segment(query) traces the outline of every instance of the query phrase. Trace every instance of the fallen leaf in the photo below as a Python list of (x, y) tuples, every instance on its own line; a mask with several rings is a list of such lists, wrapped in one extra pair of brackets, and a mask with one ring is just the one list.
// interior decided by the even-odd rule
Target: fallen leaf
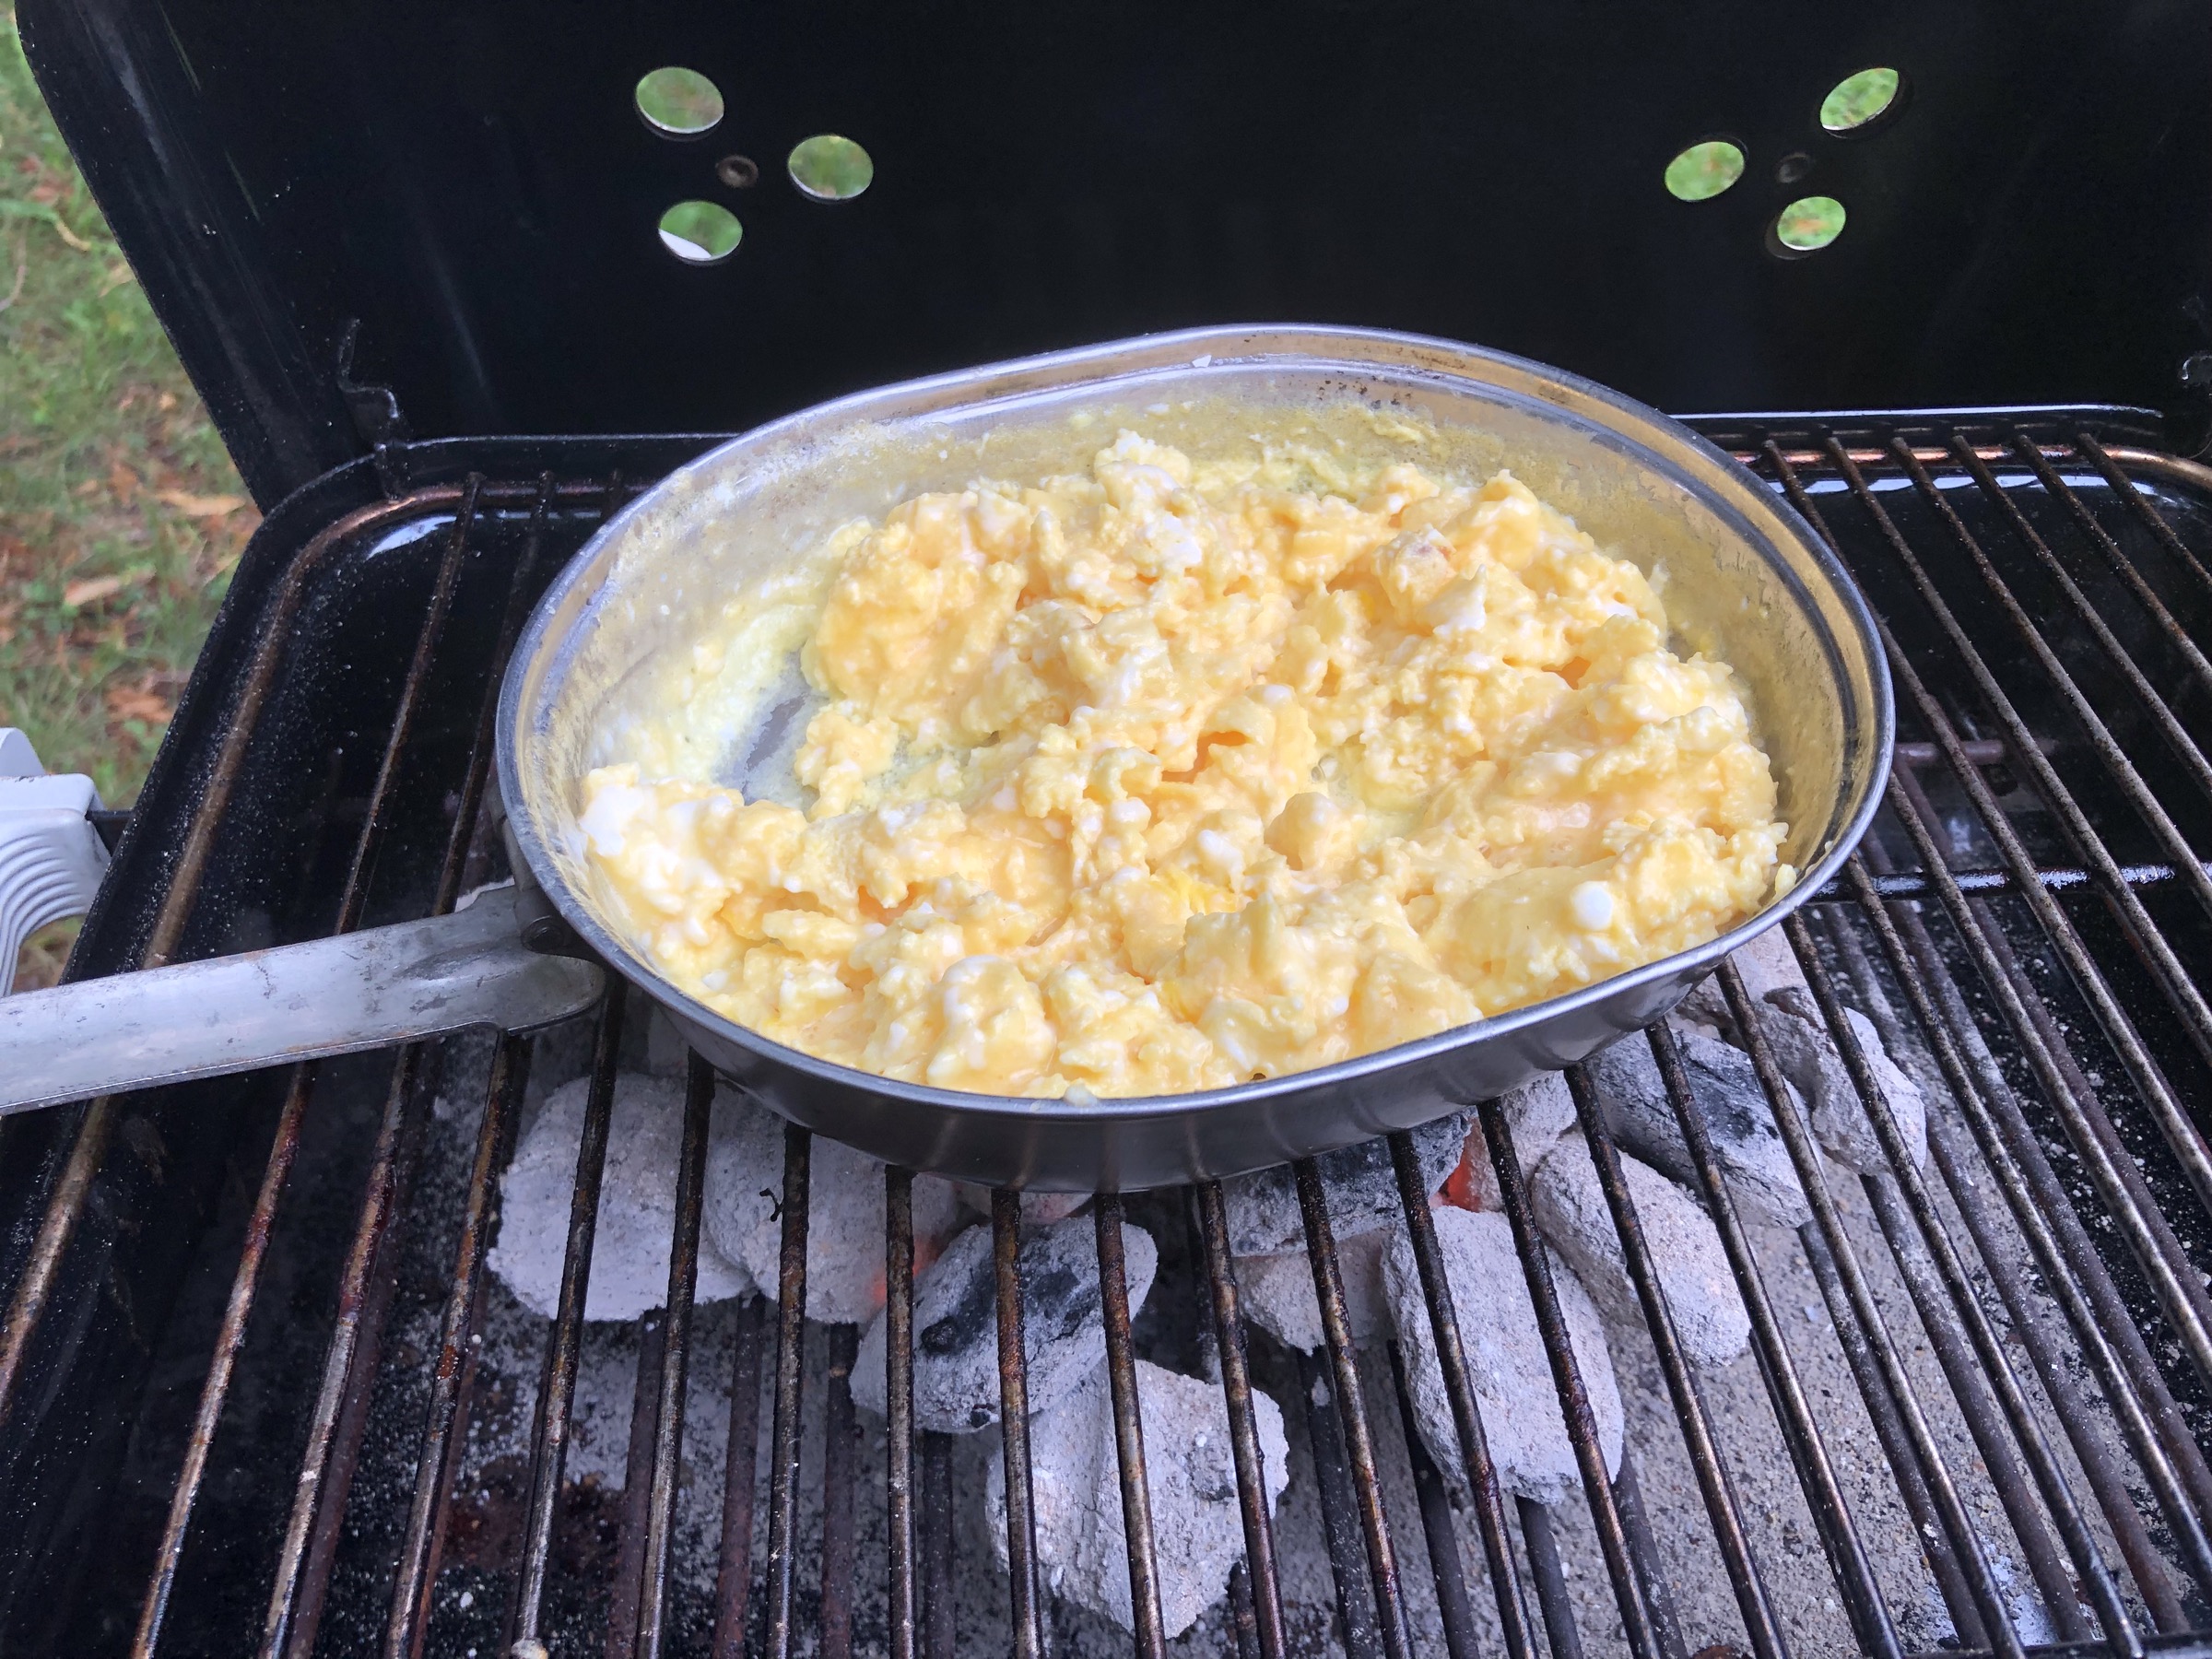
[(121, 577), (112, 575), (83, 580), (67, 584), (64, 589), (63, 603), (69, 607), (81, 607), (109, 597), (122, 591), (124, 584)]
[(245, 498), (234, 495), (200, 496), (176, 489), (164, 489), (156, 493), (158, 500), (187, 517), (219, 520), (246, 506)]
[(28, 199), (41, 206), (52, 206), (59, 200), (62, 193), (58, 185), (51, 182), (44, 182), (34, 186), (27, 194)]
[(165, 698), (143, 686), (122, 686), (109, 688), (104, 694), (104, 701), (112, 717), (118, 720), (139, 720), (154, 724), (166, 724), (174, 714), (173, 705)]
[(141, 486), (138, 477), (120, 462), (112, 465), (108, 478), (109, 488), (118, 500), (127, 504), (135, 498)]
[(168, 412), (174, 410), (178, 406), (178, 400), (173, 393), (164, 391), (158, 396), (157, 406), (161, 412)]

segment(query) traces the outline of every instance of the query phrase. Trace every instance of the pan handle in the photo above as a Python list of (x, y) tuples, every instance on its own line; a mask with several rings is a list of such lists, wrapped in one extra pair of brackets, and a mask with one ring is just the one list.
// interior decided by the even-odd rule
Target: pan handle
[(0, 1115), (117, 1092), (437, 1038), (480, 1025), (518, 1032), (554, 1023), (591, 1007), (604, 989), (604, 970), (594, 962), (535, 951), (523, 935), (543, 903), (512, 887), (487, 890), (468, 908), (451, 914), (304, 943), (67, 984), (0, 1000)]

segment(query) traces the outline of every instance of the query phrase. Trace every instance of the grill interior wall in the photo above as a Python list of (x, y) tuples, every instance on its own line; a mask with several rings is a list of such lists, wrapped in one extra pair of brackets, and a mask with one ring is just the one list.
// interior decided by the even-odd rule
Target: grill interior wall
[[(2212, 954), (2201, 850), (2212, 834), (2212, 678), (2198, 644), (2212, 640), (2212, 475), (2057, 429), (1991, 429), (1724, 434), (1832, 535), (1900, 647), (1900, 766), (1862, 865), (1797, 933), (1816, 982), (1869, 1015), (1928, 1093), (1936, 1150), (1919, 1181), (1863, 1183), (1830, 1164), (1839, 1285), (1820, 1230), (1747, 1231), (1772, 1318), (1900, 1651), (1933, 1646), (1956, 1627), (1992, 1643), (2212, 1629), (2206, 1270), (2212, 1252), (2201, 1160), (2212, 1030), (2187, 994)], [(0, 1145), (10, 1320), (0, 1344), (0, 1616), (12, 1651), (234, 1651), (266, 1627), (268, 1651), (491, 1653), (514, 1637), (521, 1581), (543, 1576), (542, 1637), (554, 1652), (706, 1652), (739, 1615), (716, 1606), (732, 1369), (748, 1342), (758, 1387), (747, 1652), (779, 1652), (771, 1549), (780, 1332), (775, 1309), (721, 1304), (617, 1328), (572, 1322), (578, 1420), (557, 1503), (531, 1501), (548, 1333), (461, 1248), (480, 1155), (498, 1167), (527, 1101), (594, 1065), (587, 1020), (535, 1041), (526, 1087), (492, 1088), (500, 1044), (472, 1037), (396, 1065), (390, 1054), (324, 1063), (305, 1088), (279, 1073), (9, 1123)], [(1453, 1531), (1441, 1580), (1386, 1352), (1357, 1358), (1394, 1575), (1377, 1597), (1357, 1513), (1371, 1471), (1347, 1453), (1342, 1414), (1305, 1410), (1331, 1367), (1251, 1335), (1253, 1384), (1284, 1405), (1293, 1479), (1272, 1527), (1277, 1575), (1254, 1571), (1176, 1650), (1272, 1650), (1273, 1593), (1287, 1652), (1391, 1653), (1402, 1623), (1417, 1653), (1514, 1651), (1516, 1606), (1535, 1651), (1566, 1652), (1550, 1618), (1569, 1608), (1584, 1652), (1827, 1651), (1890, 1641), (1883, 1615), (1831, 1559), (1783, 1378), (1751, 1356), (1694, 1376), (1765, 1602), (1730, 1587), (1730, 1526), (1715, 1524), (1658, 1350), (1613, 1327), (1635, 1480), (1539, 1514), (1506, 1497), (1441, 1512)], [(172, 951), (184, 958), (421, 913), (500, 869), (494, 839), (470, 814), (472, 752), (514, 610), (591, 529), (614, 492), (584, 480), (464, 488), (381, 510), (315, 555), (241, 572), (241, 609), (297, 606), (281, 631), (234, 621), (233, 639), (280, 641)], [(852, 1550), (821, 1566), (830, 1335), (813, 1326), (782, 1395), (800, 1430), (787, 1560), (792, 1651), (1120, 1651), (1130, 1639), (1042, 1595), (1033, 1639), (1018, 1630), (974, 1514), (994, 1434), (919, 1444), (912, 1549), (888, 1525), (885, 1427), (862, 1414), (851, 1449)], [(159, 897), (254, 664), (236, 649), (193, 692), (77, 969), (112, 971), (160, 943)], [(1192, 1375), (1222, 1371), (1197, 1194), (1127, 1200), (1162, 1251), (1159, 1285), (1131, 1334), (1137, 1355)], [(1887, 1333), (1908, 1398), (1870, 1391), (1900, 1447), (1925, 1414), (1916, 1514), (1842, 1347), (1855, 1334), (1878, 1373)], [(207, 1385), (258, 1202), (272, 1219), (232, 1375)], [(686, 1365), (679, 1483), (651, 1489), (676, 1450), (631, 1418), (675, 1356)], [(2026, 1440), (1945, 1280), (1947, 1247), (2019, 1390)], [(646, 1574), (660, 1499), (668, 1499), (668, 1598), (656, 1624)], [(195, 1414), (219, 1407), (202, 1480), (179, 1505)], [(362, 1248), (363, 1175), (393, 1201), (382, 1252)], [(924, 1589), (910, 1637), (887, 1592), (902, 1559)], [(2145, 1414), (2134, 1441), (2100, 1396), (2116, 1376)], [(439, 1382), (450, 1308), (477, 1335)], [(1486, 1559), (1486, 1518), (1513, 1562), (1503, 1605)], [(395, 1559), (422, 1573), (428, 1594), (394, 1614)], [(634, 1068), (650, 1057), (636, 998), (619, 1052)], [(272, 1191), (267, 1160), (297, 1124), (288, 1179)], [(1943, 1535), (1947, 1478), (1969, 1535)], [(456, 1406), (453, 1476), (433, 1455)], [(412, 709), (395, 767), (382, 768), (386, 740)], [(950, 1620), (935, 1583), (952, 1537)], [(172, 1557), (174, 1584), (149, 1597), (156, 1563)], [(1943, 1346), (1978, 1380), (1952, 1387)], [(2065, 1491), (2037, 1487), (2039, 1448)]]

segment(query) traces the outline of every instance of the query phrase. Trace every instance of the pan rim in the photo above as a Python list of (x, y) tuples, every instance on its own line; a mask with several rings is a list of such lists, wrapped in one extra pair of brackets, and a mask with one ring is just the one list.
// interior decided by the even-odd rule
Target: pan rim
[[(1251, 1107), (1418, 1065), (1477, 1041), (1500, 1040), (1663, 982), (1701, 972), (1788, 917), (1838, 875), (1871, 824), (1888, 785), (1895, 738), (1895, 708), (1888, 667), (1872, 612), (1853, 576), (1803, 517), (1733, 457), (1683, 423), (1588, 379), (1518, 356), (1441, 337), (1341, 324), (1212, 324), (1011, 359), (873, 388), (813, 406), (737, 435), (669, 474), (610, 516), (549, 583), (518, 639), (502, 683), (497, 726), (497, 770), (514, 841), (553, 907), (602, 960), (687, 1022), (704, 1028), (769, 1065), (838, 1090), (1029, 1127), (1058, 1120), (1092, 1125), (1137, 1124)], [(1267, 362), (1412, 381), (1465, 379), (1447, 365), (1475, 363), (1535, 384), (1539, 395), (1570, 415), (1610, 414), (1598, 427), (1677, 471), (1686, 465), (1722, 505), (1738, 512), (1748, 501), (1828, 579), (1866, 665), (1871, 761), (1861, 777), (1846, 771), (1839, 794), (1851, 806), (1825, 850), (1786, 893), (1716, 939), (1527, 1006), (1330, 1065), (1207, 1090), (1149, 1096), (1104, 1096), (1077, 1106), (1062, 1097), (1002, 1096), (904, 1082), (814, 1056), (726, 1018), (656, 971), (573, 889), (533, 814), (522, 782), (517, 740), (531, 712), (523, 706), (558, 613), (572, 590), (597, 572), (600, 550), (688, 480), (726, 465), (729, 457), (808, 428), (863, 419), (888, 404), (900, 406), (898, 419), (926, 416), (947, 394), (960, 394), (958, 408), (1135, 380), (1203, 359), (1220, 364)], [(1119, 365), (1092, 378), (1079, 372), (1091, 365)], [(1437, 358), (1435, 367), (1406, 359), (1408, 353)]]

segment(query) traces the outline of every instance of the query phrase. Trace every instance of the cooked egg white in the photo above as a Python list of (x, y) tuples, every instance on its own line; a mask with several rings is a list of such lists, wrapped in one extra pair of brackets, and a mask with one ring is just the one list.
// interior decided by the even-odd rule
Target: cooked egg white
[(1727, 665), (1668, 650), (1668, 619), (1650, 582), (1505, 473), (1469, 488), (1396, 465), (1346, 491), (1248, 466), (1205, 466), (1126, 431), (1083, 475), (920, 496), (836, 538), (831, 578), (817, 585), (802, 664), (823, 698), (794, 763), (813, 803), (804, 811), (663, 770), (676, 745), (641, 731), (629, 761), (588, 775), (582, 820), (591, 863), (656, 967), (727, 1018), (810, 1053), (900, 1080), (1015, 1096), (1174, 1093), (1296, 1072), (1424, 1036), (1580, 986), (1715, 937), (1790, 882), (1771, 774)]

